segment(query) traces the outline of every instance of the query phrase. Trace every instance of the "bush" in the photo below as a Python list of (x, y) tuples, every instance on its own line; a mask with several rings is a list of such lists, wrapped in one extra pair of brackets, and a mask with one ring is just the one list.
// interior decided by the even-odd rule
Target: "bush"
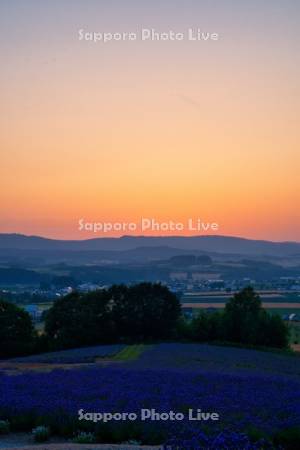
[(273, 440), (275, 445), (285, 449), (286, 450), (299, 450), (300, 446), (300, 428), (298, 427), (294, 427), (287, 429), (279, 432), (275, 435)]
[(10, 431), (10, 425), (8, 421), (4, 420), (0, 420), (0, 435), (8, 434)]
[(93, 433), (81, 432), (76, 436), (74, 437), (72, 442), (74, 443), (85, 444), (91, 444), (96, 442), (96, 439), (94, 434)]
[(39, 426), (32, 430), (32, 432), (34, 439), (35, 442), (39, 442), (39, 443), (48, 441), (50, 437), (50, 431), (48, 427), (44, 426)]
[(190, 341), (194, 339), (193, 330), (193, 320), (187, 319), (185, 317), (181, 316), (178, 321), (177, 323), (176, 330), (176, 338), (180, 340), (185, 340)]
[(264, 345), (283, 348), (288, 346), (289, 340), (289, 329), (280, 316), (276, 315), (272, 315), (268, 314), (267, 322), (265, 327), (266, 337), (267, 342), (262, 345)]
[(268, 435), (264, 432), (263, 431), (252, 426), (250, 426), (246, 428), (245, 432), (249, 439), (252, 443), (256, 443), (256, 442), (264, 440), (265, 442), (269, 442)]

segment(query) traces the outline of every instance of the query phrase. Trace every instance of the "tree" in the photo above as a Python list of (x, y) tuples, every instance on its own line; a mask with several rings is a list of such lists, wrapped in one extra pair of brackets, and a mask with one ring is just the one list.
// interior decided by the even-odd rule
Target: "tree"
[(110, 299), (105, 291), (98, 290), (87, 294), (82, 294), (74, 292), (56, 301), (53, 306), (46, 315), (45, 326), (45, 332), (51, 343), (56, 348), (64, 348), (113, 342), (114, 336), (114, 327), (111, 318), (111, 312), (109, 304)]
[(224, 323), (226, 339), (233, 342), (255, 344), (258, 326), (259, 318), (260, 315), (263, 310), (261, 300), (258, 294), (256, 294), (252, 287), (247, 287), (235, 294), (226, 305), (224, 316)]
[(289, 343), (289, 331), (288, 327), (284, 322), (281, 317), (275, 314), (275, 315), (268, 314), (269, 320), (267, 326), (267, 331), (266, 335), (268, 340), (265, 345), (269, 345), (273, 347), (283, 348), (288, 347)]
[(280, 317), (268, 314), (263, 308), (261, 300), (258, 294), (254, 291), (252, 287), (248, 287), (233, 296), (226, 305), (224, 315), (224, 336), (227, 341), (256, 345), (279, 347), (286, 347), (288, 344), (288, 329)]
[(260, 316), (258, 328), (257, 341), (260, 345), (271, 347), (284, 348), (288, 346), (289, 340), (289, 330), (287, 326), (281, 318), (281, 317), (275, 314), (268, 314), (265, 310)]
[(122, 341), (138, 341), (150, 339), (162, 339), (171, 337), (176, 327), (181, 311), (180, 303), (175, 294), (171, 293), (168, 289), (160, 284), (143, 283), (130, 287), (123, 285), (114, 285), (110, 289), (90, 292), (85, 294), (74, 292), (56, 301), (46, 315), (45, 324), (45, 334), (55, 348), (63, 348)]
[(27, 312), (13, 304), (0, 299), (0, 357), (9, 357), (29, 353), (33, 350), (35, 335), (34, 327), (30, 316)]
[(55, 301), (54, 305), (46, 312), (45, 319), (45, 334), (50, 339), (53, 346), (59, 348), (63, 348), (75, 345), (80, 345), (81, 337), (84, 331), (84, 327), (82, 330), (82, 322), (80, 302), (80, 295), (76, 291), (71, 293)]
[(144, 282), (130, 287), (122, 286), (114, 286), (109, 290), (112, 300), (112, 310), (118, 333), (120, 336), (134, 340), (159, 339), (164, 339), (172, 336), (181, 313), (181, 307), (178, 298), (166, 287), (158, 283), (148, 283)]
[(218, 340), (223, 338), (223, 314), (219, 312), (215, 312), (209, 313), (210, 312), (201, 311), (193, 320), (191, 325), (192, 329), (192, 335), (194, 340), (202, 342), (205, 342), (213, 340)]

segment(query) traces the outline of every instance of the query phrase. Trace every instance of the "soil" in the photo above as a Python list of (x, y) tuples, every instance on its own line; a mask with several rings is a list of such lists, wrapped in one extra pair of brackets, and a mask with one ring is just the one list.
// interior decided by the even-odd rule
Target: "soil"
[(49, 443), (41, 444), (36, 444), (32, 442), (32, 437), (30, 434), (22, 433), (12, 434), (5, 436), (0, 436), (0, 449), (3, 450), (77, 450), (93, 450), (97, 449), (102, 450), (160, 450), (163, 448), (159, 446), (143, 446), (122, 444), (118, 445), (100, 444), (77, 444), (66, 442), (61, 442), (61, 440), (56, 442), (52, 439)]

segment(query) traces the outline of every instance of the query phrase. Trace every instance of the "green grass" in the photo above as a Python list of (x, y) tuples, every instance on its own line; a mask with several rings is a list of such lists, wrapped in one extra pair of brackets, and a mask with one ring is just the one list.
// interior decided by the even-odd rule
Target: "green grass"
[(298, 315), (300, 313), (300, 309), (296, 308), (271, 308), (266, 310), (273, 313), (276, 313), (280, 315), (285, 315), (292, 314), (294, 313)]
[(113, 360), (118, 361), (130, 361), (138, 359), (141, 354), (146, 350), (146, 346), (143, 344), (138, 344), (136, 345), (131, 345), (127, 346), (118, 353), (113, 357)]
[(290, 333), (289, 339), (290, 343), (291, 344), (300, 344), (300, 323), (291, 323), (290, 325), (289, 323)]

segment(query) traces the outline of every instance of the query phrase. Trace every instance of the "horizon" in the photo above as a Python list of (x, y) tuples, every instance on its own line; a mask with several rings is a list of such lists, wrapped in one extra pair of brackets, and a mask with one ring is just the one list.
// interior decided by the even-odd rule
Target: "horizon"
[(229, 238), (242, 240), (273, 243), (276, 244), (300, 244), (300, 241), (279, 241), (264, 239), (255, 239), (242, 236), (224, 235), (219, 234), (185, 235), (134, 235), (106, 236), (97, 236), (89, 237), (78, 239), (63, 239), (48, 236), (38, 235), (33, 234), (33, 235), (21, 233), (13, 232), (0, 232), (0, 236), (15, 236), (29, 238), (36, 238), (48, 240), (59, 241), (67, 241), (79, 242), (95, 240), (102, 239), (115, 239), (115, 240), (127, 238), (183, 238), (181, 239), (190, 238)]

